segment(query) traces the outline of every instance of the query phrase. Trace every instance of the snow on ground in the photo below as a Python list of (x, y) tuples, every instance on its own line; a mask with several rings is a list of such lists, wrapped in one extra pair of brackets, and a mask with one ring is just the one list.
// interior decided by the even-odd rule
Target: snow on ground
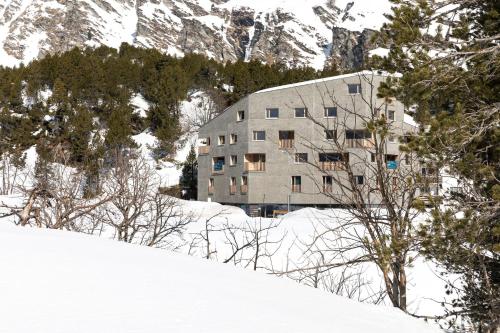
[(0, 262), (3, 268), (0, 278), (0, 312), (2, 316), (0, 332), (48, 332), (52, 333), (81, 332), (107, 333), (148, 332), (270, 332), (356, 332), (411, 333), (440, 332), (435, 327), (404, 314), (394, 308), (362, 304), (279, 278), (165, 251), (99, 239), (63, 231), (24, 228), (0, 223)]

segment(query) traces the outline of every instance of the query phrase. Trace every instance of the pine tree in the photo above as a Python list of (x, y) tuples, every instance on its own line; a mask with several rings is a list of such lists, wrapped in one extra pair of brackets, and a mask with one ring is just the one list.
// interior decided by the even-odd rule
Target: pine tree
[(441, 198), (433, 198), (432, 219), (420, 229), (423, 253), (439, 262), (447, 271), (461, 276), (463, 285), (458, 286), (450, 281), (446, 292), (458, 291), (460, 297), (453, 301), (453, 309), (448, 309), (451, 325), (455, 316), (463, 316), (469, 319), (473, 328), (478, 332), (496, 332), (500, 326), (500, 114), (499, 106), (500, 86), (500, 46), (498, 33), (500, 29), (500, 2), (491, 0), (471, 1), (446, 1), (398, 0), (388, 23), (384, 27), (380, 36), (390, 48), (389, 58), (385, 59), (375, 59), (373, 65), (402, 72), (403, 76), (396, 86), (399, 98), (408, 105), (417, 105), (416, 117), (426, 131), (413, 143), (413, 149), (424, 159), (432, 163), (438, 168), (445, 168), (462, 178), (462, 189), (447, 195), (447, 208), (443, 210)]
[(180, 178), (180, 185), (182, 192), (182, 198), (188, 200), (197, 199), (197, 169), (198, 167), (196, 154), (194, 145), (192, 145), (188, 155), (185, 162), (183, 163), (182, 174)]

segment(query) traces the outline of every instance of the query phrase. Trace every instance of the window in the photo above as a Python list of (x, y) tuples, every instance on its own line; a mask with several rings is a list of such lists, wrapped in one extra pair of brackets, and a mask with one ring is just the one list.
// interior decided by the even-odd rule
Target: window
[(253, 140), (256, 141), (265, 141), (266, 137), (265, 131), (253, 131)]
[(215, 185), (214, 178), (210, 178), (209, 180), (208, 189), (208, 194), (212, 194), (214, 193), (214, 189)]
[(236, 185), (236, 177), (231, 177), (230, 180), (230, 188), (229, 190), (231, 195), (232, 195), (236, 193), (237, 186)]
[(371, 162), (376, 162), (376, 157), (375, 153), (370, 153), (371, 155)]
[(292, 192), (301, 192), (301, 176), (292, 176)]
[(395, 143), (396, 141), (396, 137), (393, 135), (389, 135), (388, 140), (390, 143)]
[(332, 176), (323, 176), (323, 192), (327, 192), (328, 193), (332, 192), (333, 184)]
[(231, 155), (230, 158), (230, 166), (235, 166), (237, 163), (237, 155)]
[(351, 94), (360, 94), (361, 92), (361, 84), (348, 84), (348, 93)]
[(235, 134), (231, 134), (230, 137), (230, 144), (234, 144), (237, 143), (237, 135)]
[(405, 164), (408, 165), (410, 164), (410, 156), (409, 154), (405, 154)]
[(307, 114), (307, 109), (305, 108), (295, 108), (295, 118), (305, 118)]
[(337, 107), (328, 107), (324, 108), (324, 117), (329, 118), (337, 117)]
[(364, 176), (354, 176), (354, 178), (355, 184), (359, 185), (363, 185), (364, 183)]
[(391, 110), (389, 110), (388, 113), (388, 119), (394, 121), (395, 119), (395, 111)]
[(224, 171), (225, 159), (224, 157), (214, 157), (213, 160), (213, 171), (216, 172), (222, 172)]
[(279, 109), (277, 108), (270, 108), (266, 109), (266, 118), (269, 119), (278, 119), (279, 117)]
[(222, 135), (218, 137), (218, 145), (224, 145), (225, 143), (225, 137), (226, 136)]
[(290, 149), (294, 147), (294, 131), (279, 131), (278, 135), (279, 139), (279, 148), (282, 149)]
[(295, 163), (307, 163), (308, 158), (308, 154), (306, 153), (296, 153), (295, 156)]
[(245, 118), (245, 112), (243, 111), (238, 111), (237, 114), (237, 121), (243, 121)]
[(325, 130), (325, 134), (326, 140), (334, 140), (337, 136), (336, 130)]
[(248, 180), (247, 176), (242, 176), (241, 178), (241, 182), (240, 191), (242, 194), (246, 194), (248, 191)]

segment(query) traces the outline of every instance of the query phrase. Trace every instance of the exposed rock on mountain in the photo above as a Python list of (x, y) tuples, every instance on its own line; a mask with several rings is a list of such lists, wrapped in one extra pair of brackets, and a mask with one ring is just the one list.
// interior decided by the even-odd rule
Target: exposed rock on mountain
[(0, 64), (11, 66), (54, 52), (62, 52), (74, 47), (105, 45), (117, 47), (124, 42), (137, 46), (159, 49), (170, 54), (180, 55), (191, 52), (203, 53), (220, 61), (248, 60), (253, 59), (269, 62), (285, 62), (289, 65), (308, 65), (319, 68), (332, 61), (345, 68), (354, 68), (360, 66), (367, 51), (371, 46), (369, 42), (370, 29), (378, 28), (384, 20), (382, 13), (389, 11), (389, 2), (384, 0), (375, 4), (342, 0), (310, 0), (306, 1), (288, 0), (5, 0), (0, 5)]

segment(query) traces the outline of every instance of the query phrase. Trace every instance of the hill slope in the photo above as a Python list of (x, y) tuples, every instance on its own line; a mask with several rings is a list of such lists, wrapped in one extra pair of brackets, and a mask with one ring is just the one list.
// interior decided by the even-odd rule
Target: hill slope
[(358, 303), (284, 280), (258, 273), (240, 270), (228, 265), (223, 265), (154, 249), (124, 244), (61, 231), (29, 229), (2, 224), (0, 228), (0, 262), (3, 268), (0, 280), (0, 312), (2, 316), (0, 332), (121, 332), (316, 332), (420, 332), (439, 332), (425, 323), (405, 315), (393, 308), (379, 307)]
[(173, 55), (180, 55), (193, 52), (205, 54), (221, 61), (241, 59), (256, 59), (264, 61), (284, 61), (290, 64), (306, 64), (321, 69), (326, 62), (335, 61), (342, 67), (354, 67), (359, 66), (363, 56), (371, 46), (369, 40), (370, 31), (365, 29), (377, 29), (384, 21), (383, 13), (391, 10), (388, 0), (371, 1), (325, 0), (294, 1), (280, 0), (77, 0), (73, 1), (51, 0), (7, 0), (0, 3), (0, 64), (11, 66), (40, 57), (48, 53), (66, 51), (75, 46), (88, 46), (105, 45), (116, 48), (123, 42), (136, 46), (155, 48)]

